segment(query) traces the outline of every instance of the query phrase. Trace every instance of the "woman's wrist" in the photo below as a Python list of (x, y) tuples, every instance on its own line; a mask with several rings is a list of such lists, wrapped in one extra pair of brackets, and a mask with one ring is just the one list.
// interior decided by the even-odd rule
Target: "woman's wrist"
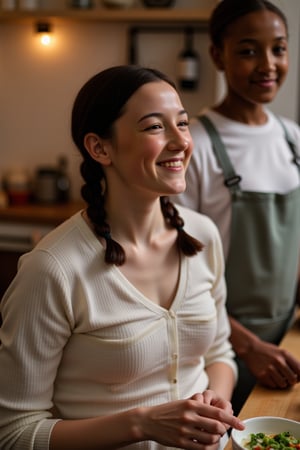
[(140, 442), (146, 439), (144, 427), (143, 423), (144, 424), (146, 416), (146, 412), (148, 408), (144, 407), (138, 407), (128, 411), (129, 427), (132, 442)]

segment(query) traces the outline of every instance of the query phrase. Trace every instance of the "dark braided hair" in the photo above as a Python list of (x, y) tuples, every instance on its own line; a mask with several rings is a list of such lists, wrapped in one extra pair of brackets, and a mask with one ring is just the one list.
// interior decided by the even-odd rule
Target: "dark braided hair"
[(287, 19), (283, 12), (276, 6), (268, 0), (222, 0), (214, 9), (210, 18), (209, 25), (209, 32), (211, 41), (214, 46), (218, 48), (222, 48), (224, 38), (226, 34), (229, 25), (231, 24), (239, 18), (255, 11), (267, 10), (276, 14), (283, 22), (288, 33), (288, 26)]
[[(114, 123), (123, 113), (125, 104), (138, 88), (146, 83), (163, 80), (176, 89), (175, 84), (164, 74), (157, 70), (133, 65), (116, 66), (106, 69), (92, 77), (80, 90), (73, 105), (71, 130), (73, 140), (84, 158), (81, 164), (81, 174), (85, 183), (82, 187), (81, 192), (83, 198), (87, 204), (87, 214), (94, 228), (95, 233), (106, 240), (105, 261), (110, 264), (120, 265), (124, 264), (126, 257), (124, 250), (112, 237), (105, 209), (105, 174), (101, 165), (90, 156), (84, 145), (84, 139), (87, 133), (94, 133), (103, 138), (113, 138)], [(167, 223), (178, 230), (178, 246), (185, 255), (190, 256), (194, 255), (203, 248), (202, 244), (183, 230), (184, 223), (177, 210), (167, 197), (161, 197), (161, 207), (163, 215)]]

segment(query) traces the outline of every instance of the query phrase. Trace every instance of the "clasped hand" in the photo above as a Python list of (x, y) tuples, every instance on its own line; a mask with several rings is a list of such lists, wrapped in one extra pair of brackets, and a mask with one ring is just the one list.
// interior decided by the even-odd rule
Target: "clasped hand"
[(212, 450), (217, 448), (221, 438), (227, 431), (231, 427), (239, 429), (243, 429), (244, 427), (241, 421), (233, 415), (231, 403), (220, 397), (213, 390), (207, 390), (201, 394), (196, 394), (188, 399), (175, 401), (145, 409), (144, 422), (142, 428), (145, 432), (145, 439), (154, 440), (168, 447), (174, 447), (187, 450), (206, 449)]
[(278, 388), (283, 389), (292, 386), (300, 381), (300, 362), (286, 350), (275, 345), (258, 339), (255, 342), (252, 350), (243, 356), (245, 363), (249, 369), (260, 383), (265, 386), (271, 388)]

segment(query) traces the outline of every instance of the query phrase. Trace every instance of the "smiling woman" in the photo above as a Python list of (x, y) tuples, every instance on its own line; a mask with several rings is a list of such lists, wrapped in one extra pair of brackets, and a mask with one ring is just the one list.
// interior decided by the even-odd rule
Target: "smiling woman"
[(234, 356), (228, 339), (230, 331), (225, 309), (224, 265), (219, 234), (211, 220), (193, 211), (173, 205), (168, 196), (185, 188), (185, 171), (190, 158), (192, 144), (188, 126), (188, 117), (173, 83), (160, 71), (134, 66), (117, 66), (98, 73), (82, 87), (75, 100), (72, 113), (72, 136), (83, 157), (81, 171), (84, 182), (82, 194), (87, 206), (44, 237), (32, 251), (21, 258), (18, 272), (1, 302), (3, 325), (0, 331), (0, 367), (0, 385), (8, 387), (0, 396), (0, 447), (7, 446), (11, 449), (64, 450), (104, 450), (125, 448), (129, 450), (162, 450), (170, 447), (194, 450), (208, 446), (217, 450), (230, 427), (243, 429), (243, 425), (234, 415), (229, 401), (236, 378)]
[(221, 102), (204, 109), (197, 117), (191, 120), (190, 128), (194, 142), (194, 149), (187, 175), (187, 189), (177, 198), (178, 202), (210, 216), (217, 225), (221, 234), (226, 261), (227, 305), (231, 323), (231, 341), (236, 352), (239, 366), (239, 379), (232, 401), (237, 414), (257, 381), (270, 388), (289, 388), (298, 382), (300, 374), (300, 361), (277, 346), (292, 321), (296, 305), (297, 282), (300, 286), (299, 270), (300, 230), (300, 130), (299, 125), (284, 117), (275, 116), (266, 105), (274, 100), (286, 78), (289, 66), (289, 35), (286, 17), (276, 5), (267, 0), (222, 0), (214, 9), (209, 24), (211, 57), (217, 69), (223, 73), (226, 84), (226, 91)]

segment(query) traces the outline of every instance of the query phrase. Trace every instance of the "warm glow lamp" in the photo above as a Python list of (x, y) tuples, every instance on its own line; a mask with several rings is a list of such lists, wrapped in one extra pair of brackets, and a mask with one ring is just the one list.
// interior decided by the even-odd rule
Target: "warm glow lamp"
[(36, 26), (36, 30), (40, 37), (40, 41), (42, 45), (46, 46), (50, 45), (51, 41), (51, 27), (49, 23), (43, 22), (45, 23), (39, 22)]

